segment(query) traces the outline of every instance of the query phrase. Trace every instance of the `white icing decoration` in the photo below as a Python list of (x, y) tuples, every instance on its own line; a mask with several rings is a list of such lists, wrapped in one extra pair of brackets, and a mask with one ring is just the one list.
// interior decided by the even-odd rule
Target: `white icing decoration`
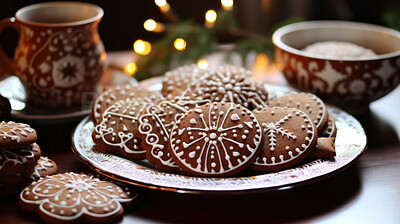
[(240, 120), (240, 117), (236, 114), (232, 114), (231, 119), (231, 120), (236, 121)]
[(267, 136), (269, 138), (269, 142), (270, 150), (273, 151), (275, 150), (276, 140), (276, 135), (279, 134), (283, 136), (284, 137), (291, 138), (295, 140), (297, 138), (293, 133), (288, 131), (287, 129), (284, 129), (280, 126), (282, 125), (289, 119), (290, 119), (288, 115), (287, 115), (282, 119), (274, 123), (262, 123), (263, 129), (264, 127), (264, 132)]
[[(129, 198), (124, 194), (116, 194), (112, 192), (123, 189), (112, 183), (100, 180), (92, 176), (72, 173), (62, 174), (49, 176), (41, 179), (25, 189), (20, 195), (20, 200), (24, 203), (38, 206), (41, 212), (53, 218), (65, 221), (75, 220), (81, 216), (86, 215), (99, 218), (108, 217), (118, 213), (122, 207), (120, 203), (127, 203), (133, 200), (130, 196)], [(79, 195), (74, 199), (66, 199), (59, 201), (60, 196), (71, 191)], [(100, 203), (92, 203), (87, 200), (91, 197), (97, 197), (101, 199)], [(102, 209), (103, 213), (95, 212), (97, 213), (90, 212), (95, 209), (99, 210), (104, 207), (113, 208), (106, 210)], [(59, 210), (60, 214), (72, 212), (74, 215), (70, 216), (60, 215), (55, 212)], [(34, 195), (34, 201), (27, 198), (30, 193)], [(49, 204), (48, 208), (42, 205), (44, 203)], [(81, 196), (84, 195), (89, 196), (89, 198), (83, 197)], [(42, 191), (39, 191), (40, 188), (46, 189)], [(59, 188), (53, 188), (58, 184)], [(48, 191), (52, 186), (52, 190)], [(28, 194), (23, 192), (31, 192)], [(117, 205), (113, 207), (110, 205)]]
[(10, 139), (13, 141), (20, 142), (21, 139), (19, 135), (18, 137), (18, 131), (22, 136), (26, 137), (28, 136), (27, 133), (33, 133), (34, 131), (30, 126), (26, 124), (18, 123), (11, 121), (7, 122), (3, 121), (0, 124), (0, 139), (1, 139), (5, 140)]
[(46, 157), (43, 157), (43, 156), (38, 160), (37, 164), (34, 168), (34, 170), (30, 176), (30, 177), (32, 180), (36, 180), (41, 177), (40, 173), (38, 172), (42, 171), (46, 171), (49, 168), (53, 168), (53, 164), (50, 162), (53, 160), (51, 160)]
[(197, 124), (197, 122), (193, 117), (190, 121), (190, 124)]
[[(241, 136), (237, 140), (232, 133), (236, 131), (240, 133), (245, 130), (250, 130), (255, 134), (255, 130), (250, 129), (249, 125), (244, 125), (241, 123), (230, 124), (226, 119), (238, 116), (237, 114), (232, 112), (236, 107), (236, 104), (230, 103), (228, 110), (220, 110), (214, 117), (212, 112), (217, 111), (218, 104), (214, 103), (204, 107), (208, 112), (207, 120), (203, 114), (198, 114), (196, 119), (200, 120), (196, 126), (187, 127), (183, 132), (175, 131), (180, 129), (179, 125), (175, 125), (171, 133), (171, 148), (180, 161), (188, 168), (199, 173), (203, 173), (220, 174), (225, 173), (238, 167), (249, 160), (251, 156), (239, 158), (235, 164), (231, 160), (231, 156), (238, 157), (242, 154), (236, 151), (231, 152), (233, 148), (231, 144), (236, 145), (237, 149), (250, 151), (249, 155), (254, 155), (260, 144), (261, 140), (261, 136), (256, 134), (253, 142), (247, 143), (243, 143)], [(252, 113), (243, 115), (246, 117), (238, 120), (252, 120), (257, 123), (256, 128), (261, 130), (260, 126)], [(198, 162), (193, 167), (187, 159), (182, 158), (187, 150), (196, 149), (187, 153), (189, 158)], [(184, 134), (189, 136), (195, 136), (195, 140), (188, 142), (185, 138), (181, 138)], [(178, 145), (178, 139), (182, 140), (182, 150)], [(190, 116), (196, 116), (193, 112)], [(211, 168), (206, 165), (211, 164)], [(228, 123), (232, 126), (227, 127)], [(185, 116), (180, 119), (185, 119)]]
[(0, 150), (0, 162), (2, 162), (0, 165), (0, 170), (8, 164), (8, 163), (12, 163), (13, 165), (14, 166), (18, 164), (25, 164), (29, 161), (34, 158), (34, 153), (32, 149), (31, 148), (27, 148), (27, 149), (18, 150), (16, 151), (10, 150), (6, 150), (4, 149)]
[[(303, 140), (308, 144), (302, 144), (301, 146), (303, 150), (296, 148), (297, 155), (294, 155), (289, 146), (285, 146), (285, 150), (290, 157), (289, 159), (286, 159), (279, 154), (280, 162), (273, 158), (271, 158), (271, 161), (267, 161), (266, 157), (261, 155), (254, 163), (254, 165), (259, 166), (274, 166), (286, 163), (293, 160), (305, 152), (313, 142), (314, 138), (316, 138), (315, 134), (314, 125), (307, 125), (307, 130), (302, 129), (300, 128), (296, 131), (305, 131), (312, 136), (311, 138), (307, 136)], [(264, 129), (265, 135), (269, 138), (269, 142), (270, 150), (273, 151), (275, 150), (276, 140), (275, 138), (277, 134), (279, 134), (290, 139), (297, 140), (297, 136), (287, 130), (279, 126), (282, 125), (294, 116), (288, 113), (285, 117), (274, 123), (270, 122), (271, 123), (261, 123)], [(298, 109), (292, 109), (295, 111), (299, 111)], [(304, 114), (304, 111), (299, 113)]]
[[(145, 109), (150, 103), (132, 101), (128, 99), (124, 101), (122, 100), (117, 102), (108, 108), (103, 114), (101, 123), (95, 126), (94, 133), (95, 131), (95, 138), (100, 140), (107, 145), (118, 148), (124, 151), (129, 154), (143, 154), (147, 151), (138, 148), (137, 141), (133, 141), (135, 143), (132, 145), (127, 145), (127, 143), (131, 141), (136, 139), (134, 134), (131, 132), (129, 132), (114, 130), (114, 126), (108, 126), (109, 119), (113, 118), (117, 119), (117, 122), (120, 122), (125, 125), (126, 124), (133, 123), (137, 122), (139, 115), (143, 113)], [(118, 136), (115, 138), (111, 138), (111, 141), (105, 138), (110, 135)], [(133, 109), (134, 111), (134, 115), (128, 115)]]

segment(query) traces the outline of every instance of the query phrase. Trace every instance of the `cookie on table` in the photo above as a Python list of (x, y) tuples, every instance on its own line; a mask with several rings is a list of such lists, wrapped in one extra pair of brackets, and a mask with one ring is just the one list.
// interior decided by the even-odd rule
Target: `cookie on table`
[(215, 74), (211, 74), (203, 79), (191, 84), (185, 95), (186, 96), (197, 98), (208, 99), (214, 102), (223, 102), (227, 103), (230, 102), (241, 105), (252, 110), (252, 109), (266, 107), (268, 99), (268, 93), (264, 87), (264, 86), (252, 81), (246, 71), (242, 68), (227, 65), (218, 67), (215, 71)]
[(209, 104), (203, 105), (190, 110), (180, 118), (172, 128), (170, 140), (170, 151), (175, 161), (183, 170), (192, 175), (208, 177), (222, 177), (236, 174), (250, 165), (258, 155), (261, 149), (262, 133), (262, 129), (256, 118), (250, 110), (238, 104), (215, 102)]
[(56, 173), (58, 168), (56, 163), (52, 160), (47, 157), (43, 156), (41, 156), (37, 161), (36, 165), (25, 174), (27, 175), (29, 179), (27, 180), (32, 181), (36, 181), (43, 177), (45, 177), (49, 175), (52, 175)]
[(11, 111), (11, 105), (8, 99), (9, 98), (3, 97), (5, 96), (0, 95), (0, 121), (4, 120), (6, 118), (10, 115)]
[(164, 97), (171, 98), (182, 95), (182, 93), (186, 91), (191, 83), (196, 82), (202, 79), (212, 73), (214, 72), (209, 69), (201, 69), (195, 64), (190, 65), (185, 65), (169, 71), (164, 75), (162, 83), (162, 88), (161, 92)]
[(36, 161), (35, 156), (37, 157), (38, 153), (34, 150), (37, 148), (32, 145), (27, 147), (23, 148), (9, 150), (3, 149), (0, 150), (0, 183), (12, 184), (20, 181), (17, 180), (22, 180), (23, 176), (22, 175), (28, 170), (32, 169), (36, 165)]
[(36, 131), (27, 124), (12, 122), (14, 121), (2, 121), (0, 124), (0, 149), (16, 149), (20, 148), (25, 147), (37, 141), (37, 136)]
[(181, 170), (174, 161), (168, 149), (170, 136), (170, 132), (173, 126), (178, 120), (182, 116), (190, 109), (203, 104), (209, 103), (209, 100), (196, 100), (185, 97), (175, 97), (174, 99), (161, 101), (157, 106), (148, 107), (146, 113), (140, 116), (139, 121), (138, 136), (141, 140), (141, 147), (147, 151), (146, 157), (149, 162), (157, 166), (158, 170), (170, 172), (178, 172)]
[(118, 221), (123, 218), (124, 206), (132, 204), (137, 196), (135, 192), (131, 192), (126, 188), (122, 188), (113, 183), (108, 181), (104, 181), (90, 175), (71, 173), (53, 175), (42, 178), (34, 182), (20, 193), (19, 202), (20, 207), (27, 211), (38, 212), (40, 217), (46, 222), (55, 223), (109, 223)]
[(270, 102), (270, 106), (275, 107), (282, 107), (295, 108), (301, 110), (307, 114), (316, 126), (318, 130), (318, 133), (322, 133), (328, 124), (328, 111), (326, 106), (322, 100), (315, 95), (310, 93), (293, 93), (278, 98)]
[(264, 139), (262, 150), (259, 156), (251, 166), (252, 169), (265, 172), (277, 171), (292, 167), (298, 164), (308, 157), (315, 149), (317, 141), (318, 135), (316, 127), (306, 113), (294, 108), (274, 107), (276, 108), (265, 108), (261, 110), (252, 111), (262, 127)]
[(138, 100), (142, 100), (146, 102), (154, 102), (158, 101), (163, 97), (159, 93), (150, 91), (137, 84), (127, 84), (123, 85), (114, 86), (108, 89), (99, 95), (95, 100), (92, 107), (92, 112), (91, 116), (92, 120), (95, 124), (100, 123), (101, 115), (108, 107), (112, 106), (116, 102), (120, 100), (124, 100), (128, 98)]
[(335, 138), (337, 133), (337, 128), (336, 126), (334, 117), (330, 114), (332, 113), (328, 113), (328, 121), (327, 125), (323, 130), (320, 136), (320, 137), (324, 137), (331, 138), (331, 137)]
[(141, 115), (146, 112), (147, 108), (154, 104), (137, 100), (132, 100), (128, 98), (127, 99), (118, 101), (104, 111), (102, 115), (101, 122), (95, 126), (92, 135), (93, 141), (105, 152), (120, 152), (125, 158), (132, 159), (146, 159), (146, 150), (140, 147), (141, 142), (137, 135), (137, 129), (139, 124), (138, 120)]

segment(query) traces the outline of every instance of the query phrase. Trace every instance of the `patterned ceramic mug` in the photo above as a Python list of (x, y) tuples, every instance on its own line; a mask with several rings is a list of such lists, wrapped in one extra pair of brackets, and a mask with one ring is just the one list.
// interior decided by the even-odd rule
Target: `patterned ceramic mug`
[(100, 79), (104, 69), (105, 52), (103, 44), (97, 31), (98, 24), (103, 15), (103, 11), (99, 6), (81, 2), (48, 2), (27, 6), (17, 11), (15, 17), (3, 19), (0, 23), (0, 31), (6, 27), (13, 27), (19, 32), (19, 40), (15, 52), (14, 60), (10, 60), (0, 48), (0, 64), (6, 72), (17, 75), (25, 88), (27, 108), (64, 109), (76, 109), (82, 106), (85, 94), (94, 92), (97, 84)]

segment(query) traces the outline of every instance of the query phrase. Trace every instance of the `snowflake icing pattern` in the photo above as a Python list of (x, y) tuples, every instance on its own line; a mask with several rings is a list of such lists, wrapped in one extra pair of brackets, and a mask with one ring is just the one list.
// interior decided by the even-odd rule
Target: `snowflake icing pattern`
[(269, 139), (269, 142), (270, 150), (273, 151), (275, 150), (277, 133), (279, 136), (279, 134), (285, 137), (291, 138), (295, 140), (298, 137), (291, 132), (289, 132), (289, 130), (282, 128), (281, 125), (283, 124), (293, 116), (290, 115), (286, 115), (285, 117), (278, 121), (274, 123), (270, 122), (271, 123), (263, 123), (262, 125), (264, 132)]

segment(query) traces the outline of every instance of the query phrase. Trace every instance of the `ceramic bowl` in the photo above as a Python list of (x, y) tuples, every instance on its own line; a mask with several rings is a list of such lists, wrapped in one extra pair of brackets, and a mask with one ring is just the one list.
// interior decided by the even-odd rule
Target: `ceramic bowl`
[[(314, 93), (327, 102), (338, 106), (351, 112), (355, 112), (365, 110), (371, 102), (384, 96), (394, 89), (400, 83), (400, 32), (385, 27), (369, 24), (344, 21), (305, 21), (284, 26), (275, 31), (272, 39), (275, 46), (275, 60), (279, 69), (284, 75), (288, 82), (295, 88), (300, 90)], [(316, 55), (303, 51), (306, 46), (319, 41), (338, 41), (354, 43), (365, 48), (371, 49), (378, 55), (365, 58), (342, 58)]]

